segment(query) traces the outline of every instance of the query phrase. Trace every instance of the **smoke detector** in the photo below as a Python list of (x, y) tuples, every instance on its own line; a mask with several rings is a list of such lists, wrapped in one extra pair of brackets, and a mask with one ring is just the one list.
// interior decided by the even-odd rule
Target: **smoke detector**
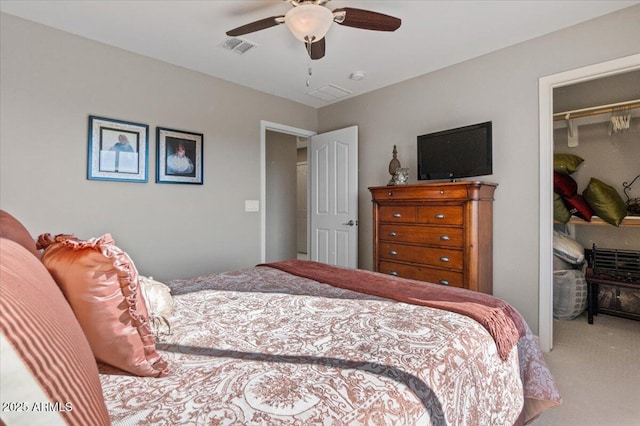
[(355, 71), (348, 77), (352, 80), (355, 81), (359, 81), (365, 78), (365, 73), (362, 71)]

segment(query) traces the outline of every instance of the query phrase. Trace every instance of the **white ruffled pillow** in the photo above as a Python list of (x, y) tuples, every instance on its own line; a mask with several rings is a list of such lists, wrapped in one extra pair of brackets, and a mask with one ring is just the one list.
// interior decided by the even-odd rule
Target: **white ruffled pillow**
[(553, 231), (553, 253), (561, 259), (575, 265), (582, 264), (584, 261), (584, 247), (576, 241), (568, 236), (557, 231)]
[(140, 288), (147, 305), (149, 320), (154, 336), (158, 339), (162, 336), (171, 335), (171, 327), (168, 318), (172, 315), (173, 309), (173, 302), (170, 288), (166, 285), (160, 282), (156, 281), (151, 277), (140, 276), (139, 279)]

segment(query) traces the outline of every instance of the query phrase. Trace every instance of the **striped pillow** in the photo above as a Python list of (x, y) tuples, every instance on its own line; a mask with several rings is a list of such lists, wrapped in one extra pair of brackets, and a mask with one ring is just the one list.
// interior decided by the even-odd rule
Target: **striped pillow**
[(39, 259), (41, 258), (41, 252), (37, 249), (35, 240), (34, 240), (29, 232), (26, 228), (20, 221), (4, 210), (0, 210), (0, 237), (8, 239), (17, 242), (28, 250)]
[(2, 420), (7, 424), (51, 425), (58, 424), (81, 425), (109, 425), (109, 417), (104, 401), (96, 364), (87, 340), (70, 307), (54, 281), (41, 262), (18, 243), (0, 237), (0, 327), (1, 361), (0, 394), (2, 398)]

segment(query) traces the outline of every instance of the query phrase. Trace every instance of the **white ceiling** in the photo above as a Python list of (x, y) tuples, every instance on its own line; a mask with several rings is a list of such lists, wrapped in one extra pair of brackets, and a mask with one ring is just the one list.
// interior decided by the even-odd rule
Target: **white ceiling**
[[(332, 0), (326, 5), (331, 9), (353, 7), (388, 14), (402, 19), (402, 26), (395, 32), (380, 32), (357, 29), (333, 24), (326, 38), (326, 57), (315, 61), (309, 59), (303, 45), (282, 25), (255, 32), (241, 37), (258, 45), (242, 56), (223, 47), (228, 30), (266, 17), (284, 15), (291, 6), (286, 0), (174, 1), (128, 0), (58, 1), (0, 0), (0, 11), (213, 76), (314, 107), (322, 107), (333, 102), (312, 97), (308, 93), (323, 86), (334, 85), (352, 92), (341, 100), (439, 69), (579, 23), (636, 4), (640, 1), (469, 1), (432, 1)], [(365, 72), (365, 78), (360, 81), (349, 80), (349, 76), (356, 71)]]

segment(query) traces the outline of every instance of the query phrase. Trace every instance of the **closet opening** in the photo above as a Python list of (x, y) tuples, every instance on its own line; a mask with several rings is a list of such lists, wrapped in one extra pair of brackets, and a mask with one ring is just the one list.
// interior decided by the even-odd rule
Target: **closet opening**
[[(629, 188), (629, 184), (640, 174), (640, 69), (555, 88), (553, 92), (554, 125), (553, 136), (554, 173), (553, 300), (553, 317), (559, 321), (584, 321), (584, 312), (590, 308), (589, 323), (593, 323), (595, 311), (633, 318), (640, 319), (640, 264), (636, 261), (640, 256), (640, 216), (627, 211), (625, 188), (631, 196), (640, 197), (640, 186)], [(618, 263), (611, 257), (619, 257)], [(638, 270), (634, 279), (634, 267)]]
[[(540, 346), (543, 351), (550, 351), (553, 346), (553, 234), (554, 227), (553, 206), (554, 183), (553, 179), (554, 135), (554, 113), (568, 110), (556, 103), (555, 96), (560, 96), (562, 90), (570, 90), (571, 86), (585, 83), (597, 84), (596, 80), (640, 70), (640, 53), (622, 58), (561, 73), (540, 78), (539, 82), (540, 116), (540, 217), (539, 296), (539, 330)], [(603, 104), (599, 101), (582, 99), (596, 106)], [(586, 170), (598, 170), (597, 166), (593, 165)], [(569, 134), (566, 128), (560, 132)], [(633, 97), (627, 89), (627, 95)], [(566, 141), (567, 147), (570, 142)]]

